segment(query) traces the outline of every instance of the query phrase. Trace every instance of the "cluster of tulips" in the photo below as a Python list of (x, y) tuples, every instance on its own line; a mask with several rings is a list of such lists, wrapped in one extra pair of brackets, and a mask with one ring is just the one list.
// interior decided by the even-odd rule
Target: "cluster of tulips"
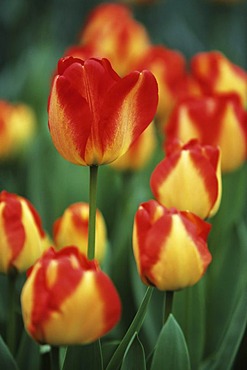
[[(28, 200), (21, 196), (3, 190), (0, 195), (0, 270), (12, 281), (21, 273), (27, 271), (27, 276), (21, 292), (21, 307), (25, 329), (36, 342), (56, 347), (91, 343), (105, 335), (118, 323), (121, 317), (121, 299), (111, 279), (102, 267), (106, 251), (107, 230), (103, 215), (96, 207), (97, 174), (99, 166), (109, 164), (114, 170), (133, 171), (143, 168), (157, 147), (157, 136), (163, 140), (164, 157), (153, 169), (150, 179), (150, 188), (154, 198), (140, 204), (133, 220), (133, 250), (138, 272), (143, 284), (167, 293), (166, 305), (169, 305), (169, 294), (196, 284), (203, 276), (212, 260), (207, 241), (211, 226), (207, 219), (213, 217), (220, 207), (222, 191), (222, 174), (237, 170), (244, 164), (247, 154), (247, 73), (217, 51), (200, 53), (192, 58), (187, 71), (185, 59), (181, 53), (162, 46), (153, 46), (145, 28), (134, 19), (128, 7), (115, 4), (104, 4), (99, 6), (90, 14), (80, 35), (78, 45), (70, 47), (59, 61), (53, 76), (48, 103), (49, 131), (56, 150), (68, 161), (79, 166), (88, 166), (90, 170), (90, 204), (79, 202), (68, 207), (60, 218), (54, 222), (52, 238), (47, 235), (37, 212)], [(0, 107), (1, 123), (0, 141), (4, 143), (0, 150), (8, 150), (10, 135), (2, 136), (2, 127), (17, 134), (18, 130), (12, 125), (13, 115), (21, 114), (8, 103), (2, 102)], [(13, 354), (17, 351), (12, 326), (6, 330), (5, 340)], [(120, 365), (113, 356), (106, 369), (117, 369)], [(30, 132), (22, 127), (21, 136)], [(152, 369), (155, 369), (155, 354)]]

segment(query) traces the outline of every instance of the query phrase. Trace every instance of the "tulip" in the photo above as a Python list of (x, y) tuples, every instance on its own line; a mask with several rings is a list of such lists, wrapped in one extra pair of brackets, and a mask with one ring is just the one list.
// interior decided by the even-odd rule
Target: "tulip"
[(200, 53), (196, 54), (191, 60), (191, 72), (194, 77), (199, 83), (204, 94), (223, 93), (236, 93), (240, 96), (243, 105), (247, 104), (247, 72), (232, 62), (226, 57), (221, 53), (217, 51), (208, 52)]
[(202, 146), (193, 140), (182, 146), (180, 143), (171, 143), (167, 155), (156, 167), (151, 175), (150, 184), (153, 193), (156, 199), (165, 206), (169, 208), (174, 207), (182, 210), (191, 212), (202, 218), (211, 217), (216, 213), (219, 207), (221, 198), (221, 180), (220, 157), (220, 152), (219, 148), (210, 146)]
[(247, 116), (244, 110), (239, 97), (237, 94), (215, 94), (211, 96), (190, 97), (179, 102), (174, 109), (168, 120), (165, 130), (166, 136), (168, 141), (172, 138), (176, 137), (185, 142), (193, 138), (197, 138), (202, 145), (213, 145), (221, 147), (222, 161), (221, 165), (223, 172), (233, 171), (242, 165), (246, 159), (247, 153)]
[(27, 331), (33, 339), (40, 343), (47, 343), (53, 345), (61, 345), (84, 344), (92, 342), (104, 335), (114, 327), (120, 318), (121, 305), (118, 294), (113, 284), (108, 276), (100, 270), (96, 261), (89, 260), (74, 246), (64, 248), (57, 252), (52, 248), (48, 249), (32, 268), (24, 285), (21, 295), (21, 300), (22, 310), (25, 327)]
[(134, 171), (141, 170), (148, 162), (151, 158), (154, 152), (156, 145), (156, 136), (154, 124), (152, 122), (147, 128), (130, 147), (128, 151), (122, 156), (110, 165), (115, 169), (121, 171)]
[(187, 91), (187, 83), (186, 64), (184, 56), (180, 52), (161, 46), (150, 46), (139, 58), (136, 62), (136, 69), (148, 69), (153, 73), (157, 81), (159, 88), (159, 102), (157, 112), (158, 117), (165, 120), (172, 109), (177, 99)]
[[(87, 255), (88, 241), (88, 234), (89, 212), (89, 205), (85, 203), (78, 202), (69, 206), (64, 212), (62, 216), (56, 220), (53, 226), (53, 238), (55, 243), (56, 249), (60, 249), (65, 246), (72, 244), (78, 247), (81, 253)], [(96, 215), (96, 234), (95, 257), (98, 261), (102, 261), (105, 254), (106, 244), (106, 227), (105, 222), (103, 216), (99, 210), (97, 210)]]
[(36, 125), (36, 120), (35, 115), (32, 109), (28, 106), (24, 104), (13, 104), (4, 100), (0, 100), (0, 159), (3, 160), (15, 156), (23, 150), (26, 144), (33, 136), (35, 131)]
[(138, 57), (150, 46), (150, 40), (148, 34), (144, 26), (132, 17), (132, 13), (128, 7), (120, 4), (101, 4), (93, 9), (93, 10), (89, 15), (80, 35), (80, 43), (84, 46), (90, 46), (95, 50), (95, 54), (90, 56), (103, 57), (109, 59), (114, 69), (122, 76), (130, 72), (133, 68), (133, 64)]
[(0, 271), (6, 274), (14, 270), (21, 272), (26, 270), (40, 257), (43, 252), (43, 244), (45, 236), (38, 213), (37, 212), (28, 200), (18, 195), (2, 191), (0, 194)]
[(108, 60), (89, 59), (85, 61), (71, 57), (60, 59), (58, 66), (58, 73), (54, 78), (48, 104), (49, 122), (50, 133), (55, 146), (61, 155), (70, 162), (80, 165), (94, 166), (109, 163), (115, 160), (126, 152), (130, 146), (146, 128), (152, 120), (155, 114), (158, 100), (157, 85), (155, 78), (149, 71), (133, 72), (123, 78), (119, 77), (112, 68)]
[(211, 226), (207, 223), (195, 215), (189, 212), (181, 212), (173, 208), (168, 209), (161, 205), (156, 200), (151, 200), (140, 205), (136, 213), (135, 217), (133, 233), (133, 244), (134, 254), (139, 274), (143, 282), (147, 285), (151, 285), (162, 291), (172, 291), (181, 289), (196, 284), (202, 277), (211, 261), (211, 255), (207, 247), (207, 237)]

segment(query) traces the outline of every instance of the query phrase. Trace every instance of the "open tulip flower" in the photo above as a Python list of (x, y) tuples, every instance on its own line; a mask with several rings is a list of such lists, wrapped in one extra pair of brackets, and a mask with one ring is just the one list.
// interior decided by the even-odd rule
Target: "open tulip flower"
[(220, 149), (212, 146), (201, 146), (196, 140), (192, 140), (183, 146), (177, 141), (172, 142), (167, 149), (167, 155), (156, 167), (151, 175), (150, 184), (153, 193), (156, 199), (162, 204), (167, 207), (175, 207), (181, 210), (192, 212), (202, 218), (213, 216), (217, 211), (219, 207), (221, 198), (221, 179), (220, 156)]
[(174, 208), (168, 209), (163, 206), (153, 199), (140, 205), (135, 216), (133, 235), (133, 244), (134, 254), (139, 274), (143, 282), (147, 285), (154, 286), (160, 290), (169, 291), (178, 290), (196, 284), (202, 277), (211, 261), (211, 255), (207, 246), (207, 237), (211, 227), (209, 224), (190, 212), (180, 212)]
[(171, 114), (165, 127), (165, 132), (167, 140), (178, 138), (182, 141), (186, 142), (192, 139), (197, 138), (202, 145), (211, 145), (220, 146), (222, 158), (221, 167), (223, 172), (233, 171), (243, 164), (247, 156), (247, 115), (242, 105), (239, 95), (235, 94), (216, 94), (207, 96), (193, 97), (189, 97), (178, 102), (176, 106)]
[(43, 253), (43, 245), (45, 236), (38, 213), (37, 212), (28, 200), (18, 195), (2, 191), (0, 194), (0, 272), (7, 273), (14, 269), (20, 272), (27, 270)]
[(157, 83), (152, 73), (146, 70), (141, 72), (135, 71), (121, 79), (112, 68), (108, 60), (104, 59), (88, 59), (84, 61), (77, 58), (67, 57), (59, 60), (57, 74), (54, 79), (50, 94), (48, 107), (49, 119), (49, 128), (54, 145), (62, 156), (69, 161), (76, 164), (89, 166), (106, 164), (115, 160), (126, 152), (131, 145), (152, 121), (156, 111), (158, 100), (158, 92)]
[(56, 252), (52, 248), (48, 249), (30, 270), (29, 275), (21, 293), (21, 300), (24, 322), (26, 329), (33, 339), (40, 343), (46, 343), (54, 345), (60, 345), (83, 344), (92, 342), (104, 335), (114, 327), (120, 318), (121, 306), (118, 294), (113, 284), (108, 276), (99, 269), (96, 261), (90, 261), (75, 247), (70, 246)]
[[(87, 255), (88, 241), (88, 234), (89, 212), (89, 204), (87, 203), (78, 202), (69, 206), (64, 212), (62, 216), (56, 220), (53, 226), (53, 238), (55, 243), (56, 249), (60, 249), (67, 245), (72, 244), (78, 247), (81, 252)], [(106, 227), (105, 222), (103, 216), (99, 210), (97, 210), (96, 215), (96, 226), (95, 257), (98, 261), (102, 260), (105, 254), (106, 242)]]
[(203, 94), (222, 93), (237, 93), (241, 98), (242, 104), (245, 105), (247, 104), (247, 72), (243, 69), (233, 63), (228, 59), (223, 54), (218, 51), (210, 51), (212, 52), (197, 53), (191, 60), (191, 72), (193, 76), (199, 83), (201, 87)]

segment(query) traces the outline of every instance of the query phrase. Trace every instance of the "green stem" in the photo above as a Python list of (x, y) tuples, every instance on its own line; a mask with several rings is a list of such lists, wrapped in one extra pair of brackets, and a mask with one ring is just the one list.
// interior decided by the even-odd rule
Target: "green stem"
[(18, 275), (16, 270), (14, 270), (9, 272), (7, 276), (8, 282), (8, 316), (7, 329), (6, 338), (7, 344), (11, 353), (14, 354), (15, 350), (16, 340), (16, 312), (15, 308), (16, 300), (16, 295), (15, 288), (17, 277)]
[(122, 340), (113, 355), (107, 367), (106, 366), (106, 370), (116, 370), (119, 368), (121, 361), (130, 341), (134, 334), (140, 330), (144, 320), (149, 302), (151, 298), (153, 291), (154, 287), (148, 287), (146, 291), (145, 295), (137, 312), (130, 326)]
[(172, 311), (172, 307), (174, 294), (174, 291), (166, 291), (165, 296), (165, 306), (164, 313), (165, 311), (164, 316), (164, 322), (165, 324), (169, 316)]
[(50, 354), (51, 370), (60, 370), (59, 359), (59, 347), (57, 346), (51, 346)]
[(87, 256), (90, 260), (94, 259), (95, 255), (95, 235), (96, 213), (96, 202), (97, 182), (98, 166), (90, 166), (90, 181), (89, 208), (89, 216), (88, 237), (88, 247)]

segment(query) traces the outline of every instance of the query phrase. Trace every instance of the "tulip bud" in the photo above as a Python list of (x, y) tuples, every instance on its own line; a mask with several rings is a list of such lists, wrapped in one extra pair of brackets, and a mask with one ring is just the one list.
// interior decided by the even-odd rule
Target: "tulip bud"
[(169, 208), (174, 207), (186, 211), (192, 212), (202, 218), (213, 216), (217, 211), (219, 207), (221, 198), (221, 182), (220, 159), (220, 152), (219, 148), (208, 146), (200, 146), (197, 141), (193, 140), (182, 146), (177, 143), (171, 143), (166, 157), (155, 168), (151, 176), (150, 183), (152, 191), (155, 197), (160, 203)]
[(118, 294), (113, 284), (107, 275), (102, 272), (98, 266), (96, 261), (90, 261), (75, 247), (66, 247), (57, 252), (52, 248), (48, 249), (32, 268), (22, 290), (21, 297), (22, 310), (25, 327), (27, 331), (33, 339), (40, 343), (45, 343), (53, 345), (61, 345), (84, 344), (92, 342), (104, 335), (114, 327), (120, 318), (121, 305)]
[(166, 136), (168, 141), (174, 138), (179, 138), (182, 142), (186, 142), (196, 137), (202, 145), (210, 145), (219, 146), (221, 150), (222, 160), (221, 164), (223, 173), (235, 170), (246, 160), (247, 152), (247, 116), (244, 110), (239, 97), (237, 94), (215, 94), (211, 96), (190, 97), (179, 102), (174, 109), (168, 120), (165, 130)]
[[(53, 228), (53, 238), (55, 243), (56, 249), (60, 249), (65, 246), (72, 244), (78, 247), (81, 253), (87, 255), (88, 243), (88, 234), (89, 212), (89, 205), (86, 203), (76, 203), (71, 205), (70, 205), (59, 219), (55, 221)], [(95, 252), (95, 257), (98, 261), (102, 261), (105, 254), (106, 242), (106, 227), (104, 219), (100, 211), (98, 209), (96, 212), (96, 229)]]
[(112, 4), (101, 4), (93, 9), (88, 18), (80, 36), (80, 41), (82, 45), (86, 46), (90, 45), (96, 53), (90, 56), (103, 57), (109, 59), (114, 69), (122, 76), (130, 72), (133, 68), (133, 64), (136, 60), (150, 45), (150, 40), (147, 32), (144, 26), (132, 17), (132, 13), (128, 7), (120, 4)]
[(157, 112), (159, 119), (166, 120), (176, 101), (180, 96), (184, 94), (185, 86), (185, 80), (187, 79), (186, 70), (186, 64), (184, 56), (180, 52), (160, 46), (151, 46), (139, 58), (136, 65), (137, 70), (146, 68), (152, 72), (157, 80), (159, 91), (159, 100)]
[(24, 271), (30, 267), (41, 255), (43, 252), (43, 241), (45, 237), (45, 234), (42, 228), (40, 218), (36, 211), (28, 200), (20, 196), (3, 191), (0, 194), (0, 272), (7, 273), (12, 269), (15, 269), (20, 272)]
[(58, 66), (58, 72), (53, 81), (48, 107), (50, 133), (55, 146), (61, 155), (70, 162), (80, 165), (99, 165), (109, 163), (115, 160), (125, 153), (131, 145), (152, 121), (156, 111), (158, 99), (157, 83), (150, 71), (133, 72), (121, 79), (112, 68), (108, 60), (88, 59), (84, 61), (77, 58), (67, 57), (60, 60)]
[(28, 141), (31, 139), (34, 134), (36, 123), (36, 119), (34, 113), (30, 107), (24, 104), (12, 104), (6, 101), (1, 100), (0, 103), (0, 159), (4, 160), (7, 158), (13, 157), (23, 149)]
[(223, 93), (236, 93), (240, 96), (243, 105), (247, 104), (247, 72), (238, 66), (234, 64), (228, 59), (224, 55), (217, 51), (208, 52), (200, 53), (196, 54), (191, 60), (191, 68), (192, 74), (199, 83), (204, 94)]
[(147, 128), (130, 147), (128, 151), (122, 156), (115, 161), (111, 163), (111, 166), (117, 170), (124, 171), (136, 171), (143, 168), (147, 163), (150, 159), (154, 152), (156, 145), (156, 138), (155, 127), (152, 122)]
[(142, 280), (145, 284), (154, 286), (160, 290), (172, 291), (184, 288), (196, 284), (202, 277), (211, 261), (211, 255), (207, 247), (206, 240), (211, 227), (210, 225), (195, 215), (189, 212), (181, 212), (173, 208), (168, 210), (153, 199), (140, 205), (135, 216), (133, 235), (133, 244), (134, 254), (139, 274)]

